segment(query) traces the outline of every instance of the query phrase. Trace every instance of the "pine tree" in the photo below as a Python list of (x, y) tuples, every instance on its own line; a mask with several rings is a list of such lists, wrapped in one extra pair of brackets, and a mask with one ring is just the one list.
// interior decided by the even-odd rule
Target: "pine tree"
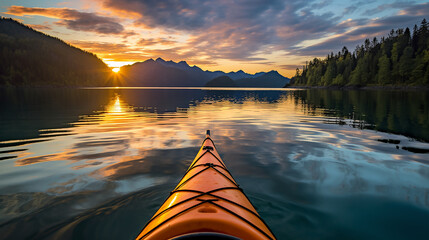
[(407, 83), (410, 78), (411, 73), (413, 66), (413, 50), (411, 46), (409, 46), (404, 49), (403, 53), (399, 62), (399, 67), (398, 67), (400, 78), (401, 84)]
[(379, 58), (378, 66), (379, 64), (378, 80), (378, 84), (383, 85), (389, 84), (391, 80), (391, 79), (390, 60), (385, 53)]
[(391, 30), (387, 37), (382, 37), (380, 41), (373, 37), (372, 41), (366, 39), (363, 45), (358, 45), (352, 53), (345, 47), (335, 55), (331, 52), (325, 59), (321, 59), (315, 58), (304, 66), (299, 80), (302, 84), (323, 86), (336, 85), (342, 86), (346, 85), (363, 86), (370, 84), (375, 84), (384, 85), (388, 84), (403, 85), (429, 85), (429, 25), (424, 18), (418, 28), (415, 24), (412, 34), (409, 28), (403, 29)]

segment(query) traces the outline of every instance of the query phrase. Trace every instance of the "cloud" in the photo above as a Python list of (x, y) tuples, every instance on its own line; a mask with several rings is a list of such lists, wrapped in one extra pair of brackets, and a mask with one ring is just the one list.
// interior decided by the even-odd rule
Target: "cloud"
[[(341, 50), (342, 46), (347, 46), (352, 51), (356, 45), (361, 45), (366, 38), (371, 39), (375, 37), (386, 36), (390, 31), (392, 29), (411, 27), (415, 24), (420, 22), (424, 16), (429, 16), (429, 3), (423, 3), (425, 4), (414, 5), (400, 11), (399, 14), (383, 18), (370, 20), (361, 19), (351, 25), (356, 27), (356, 28), (317, 44), (310, 46), (294, 49), (295, 54), (306, 56), (323, 56), (328, 54), (332, 51), (335, 52)], [(363, 25), (356, 24), (357, 22)]]
[(319, 9), (329, 6), (331, 3), (332, 5), (333, 0), (321, 0), (323, 1), (313, 3), (310, 7), (310, 8), (315, 9)]
[[(201, 56), (208, 57), (212, 60), (223, 59), (246, 61), (260, 61), (266, 59), (254, 56), (257, 52), (264, 51), (267, 47), (282, 44), (283, 48), (297, 43), (306, 38), (317, 37), (336, 26), (337, 17), (331, 13), (315, 14), (308, 7), (313, 3), (320, 7), (324, 7), (330, 4), (330, 0), (319, 3), (315, 0), (293, 1), (274, 0), (270, 1), (262, 0), (247, 1), (243, 0), (233, 1), (218, 1), (214, 4), (211, 0), (200, 1), (192, 0), (175, 1), (171, 0), (164, 1), (146, 0), (100, 0), (106, 8), (119, 12), (122, 16), (125, 11), (134, 16), (139, 15), (134, 23), (147, 28), (154, 28), (180, 32), (189, 36), (185, 48), (175, 49), (180, 51), (179, 55), (188, 56), (197, 53)], [(145, 39), (140, 42), (147, 45), (155, 45), (155, 41), (151, 39)]]
[(391, 9), (402, 9), (406, 8), (415, 3), (414, 1), (409, 1), (405, 2), (401, 1), (399, 2), (394, 2), (390, 4), (382, 4), (380, 5), (375, 8), (366, 10), (363, 14), (363, 15), (367, 15), (369, 16), (373, 15), (378, 14), (383, 11)]
[[(111, 59), (116, 57), (125, 61), (127, 56), (134, 60), (146, 57), (161, 57), (174, 60), (187, 60), (195, 63), (210, 64), (227, 60), (251, 63), (261, 63), (274, 64), (270, 56), (275, 56), (277, 65), (285, 69), (294, 64), (279, 64), (280, 58), (299, 59), (303, 57), (325, 56), (332, 51), (339, 51), (345, 45), (352, 51), (357, 44), (362, 44), (365, 38), (386, 35), (393, 28), (412, 26), (424, 17), (429, 15), (429, 3), (419, 4), (412, 2), (396, 1), (382, 5), (373, 0), (348, 3), (341, 9), (338, 5), (339, 0), (304, 0), (300, 1), (284, 0), (238, 0), (234, 1), (220, 0), (215, 3), (210, 0), (167, 0), (163, 1), (153, 0), (97, 0), (103, 7), (103, 12), (109, 11), (122, 18), (108, 17), (94, 13), (82, 12), (67, 8), (29, 8), (13, 6), (8, 9), (9, 14), (22, 15), (39, 15), (61, 19), (56, 23), (71, 29), (124, 36), (136, 35), (141, 29), (145, 36), (138, 41), (135, 46), (125, 45), (111, 45), (107, 43), (91, 44), (95, 52)], [(391, 14), (392, 10), (398, 11), (396, 15), (371, 19), (368, 14), (377, 11)], [(118, 19), (128, 18), (127, 20), (136, 32), (126, 30)], [(295, 57), (289, 58), (280, 54), (285, 53)]]
[(61, 20), (55, 23), (58, 25), (65, 26), (66, 28), (78, 31), (94, 32), (102, 34), (129, 34), (133, 32), (126, 32), (123, 26), (119, 24), (117, 19), (109, 17), (100, 16), (94, 13), (82, 12), (78, 11), (74, 9), (64, 8), (40, 8), (32, 7), (14, 6), (10, 6), (6, 14), (18, 16), (32, 15), (43, 16), (57, 19)]
[(40, 30), (52, 30), (52, 29), (49, 25), (45, 24), (46, 25), (36, 24), (29, 24), (27, 25), (35, 29)]
[(291, 64), (282, 64), (284, 65), (279, 65), (280, 68), (287, 70), (297, 70), (295, 69), (299, 68), (301, 69), (304, 64), (299, 65)]
[(409, 15), (414, 16), (427, 17), (429, 14), (429, 3), (425, 3), (421, 4), (418, 4), (412, 5), (399, 12), (399, 15)]
[(90, 41), (71, 41), (70, 43), (73, 45), (88, 51), (95, 53), (100, 57), (106, 60), (125, 61), (143, 61), (152, 56), (147, 54), (140, 48), (121, 43), (98, 42)]
[(352, 5), (353, 6), (346, 7), (343, 11), (343, 15), (346, 15), (354, 13), (357, 9), (358, 11), (358, 6)]
[[(192, 64), (197, 64), (212, 65), (216, 63), (211, 60), (206, 60), (199, 58), (200, 54), (184, 47), (172, 47), (164, 49), (150, 48), (144, 48), (144, 46), (136, 45), (130, 45), (123, 43), (97, 42), (93, 41), (71, 41), (70, 43), (75, 46), (91, 52), (95, 53), (100, 57), (104, 59), (109, 59), (119, 61), (143, 61), (152, 58), (160, 57), (177, 61), (185, 59)], [(142, 42), (149, 42), (146, 38), (145, 41), (139, 41)], [(157, 38), (152, 41), (157, 43)], [(167, 42), (170, 41), (163, 39)]]
[(366, 9), (366, 6), (369, 5), (370, 5), (376, 2), (376, 0), (366, 0), (364, 1), (360, 1), (354, 2), (350, 5), (344, 8), (343, 13), (342, 11), (343, 16), (346, 16), (356, 12), (363, 9)]
[[(279, 51), (287, 52), (291, 55), (304, 56), (324, 56), (331, 52), (339, 51), (344, 45), (352, 50), (356, 45), (361, 44), (365, 38), (386, 35), (390, 29), (421, 21), (418, 16), (429, 15), (425, 10), (428, 4), (416, 4), (412, 2), (405, 3), (400, 1), (376, 7), (377, 11), (392, 9), (403, 9), (396, 15), (378, 19), (371, 19), (363, 15), (359, 18), (345, 20), (347, 14), (362, 12), (370, 13), (373, 9), (367, 9), (378, 1), (358, 1), (346, 5), (343, 11), (337, 12), (336, 1), (327, 0), (323, 1), (311, 0), (295, 1), (273, 0), (256, 0), (218, 1), (214, 4), (209, 0), (184, 0), (180, 1), (168, 0), (164, 1), (148, 0), (98, 0), (104, 7), (122, 15), (126, 13), (135, 17), (133, 20), (136, 26), (170, 32), (187, 36), (187, 40), (179, 44), (165, 42), (160, 38), (144, 38), (139, 41), (139, 46), (172, 45), (167, 49), (144, 49), (145, 54), (155, 57), (159, 56), (171, 59), (191, 59), (212, 62), (223, 60), (244, 61), (250, 63), (255, 63), (269, 60), (264, 57)], [(288, 70), (296, 67), (288, 64), (280, 66)], [(303, 45), (304, 41), (314, 41), (318, 43)]]
[(142, 46), (146, 46), (159, 45), (157, 44), (164, 45), (171, 45), (177, 42), (175, 41), (164, 38), (143, 38), (138, 41), (139, 46), (140, 45)]
[(126, 44), (122, 44), (103, 42), (83, 41), (73, 41), (69, 43), (92, 52), (102, 53), (106, 54), (111, 53), (119, 53), (128, 52), (136, 49), (130, 49)]

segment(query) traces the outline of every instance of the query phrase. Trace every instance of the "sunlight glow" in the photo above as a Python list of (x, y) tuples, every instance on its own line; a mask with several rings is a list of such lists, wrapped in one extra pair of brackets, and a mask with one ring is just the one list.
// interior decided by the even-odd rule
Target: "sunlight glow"
[(121, 105), (120, 102), (119, 96), (117, 96), (113, 104), (108, 108), (108, 112), (113, 113), (121, 113), (122, 111)]
[(119, 68), (125, 65), (130, 65), (136, 62), (136, 61), (140, 61), (141, 60), (129, 61), (115, 61), (110, 58), (102, 58), (102, 59), (109, 67), (114, 68)]
[(113, 72), (118, 73), (120, 70), (120, 68), (116, 67), (118, 68), (113, 68), (112, 70)]

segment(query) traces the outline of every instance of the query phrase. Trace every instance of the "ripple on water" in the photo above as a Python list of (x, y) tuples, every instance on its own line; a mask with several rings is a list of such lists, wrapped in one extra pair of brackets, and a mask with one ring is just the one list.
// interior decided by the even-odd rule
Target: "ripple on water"
[[(178, 182), (196, 154), (206, 129), (211, 129), (219, 151), (229, 169), (279, 239), (426, 239), (428, 235), (429, 183), (428, 153), (423, 153), (429, 146), (428, 104), (423, 93), (412, 93), (413, 98), (407, 97), (407, 93), (395, 94), (375, 91), (371, 92), (297, 91), (222, 90), (174, 89), (71, 89), (57, 90), (12, 91), (0, 95), (0, 234), (9, 239), (119, 239), (135, 237)], [(360, 103), (385, 98), (398, 105), (398, 109), (379, 103), (376, 109)], [(415, 104), (420, 106), (419, 111), (412, 110)]]

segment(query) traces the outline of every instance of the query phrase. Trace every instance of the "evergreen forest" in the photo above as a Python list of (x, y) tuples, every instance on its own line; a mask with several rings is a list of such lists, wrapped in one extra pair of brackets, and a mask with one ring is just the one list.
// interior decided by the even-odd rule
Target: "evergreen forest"
[(296, 74), (292, 79), (291, 84), (298, 86), (352, 86), (356, 87), (369, 86), (429, 86), (429, 33), (427, 20), (423, 19), (420, 26), (415, 25), (411, 34), (410, 28), (403, 29), (391, 30), (387, 37), (383, 37), (379, 40), (376, 38), (365, 40), (364, 44), (357, 46), (355, 50), (351, 53), (345, 46), (338, 54), (331, 53), (324, 59), (315, 58), (304, 66), (302, 70), (297, 69)]
[(111, 72), (108, 66), (100, 59), (96, 55), (72, 46), (58, 39), (37, 31), (15, 20), (8, 18), (0, 18), (0, 86), (105, 86), (110, 84), (106, 80)]

